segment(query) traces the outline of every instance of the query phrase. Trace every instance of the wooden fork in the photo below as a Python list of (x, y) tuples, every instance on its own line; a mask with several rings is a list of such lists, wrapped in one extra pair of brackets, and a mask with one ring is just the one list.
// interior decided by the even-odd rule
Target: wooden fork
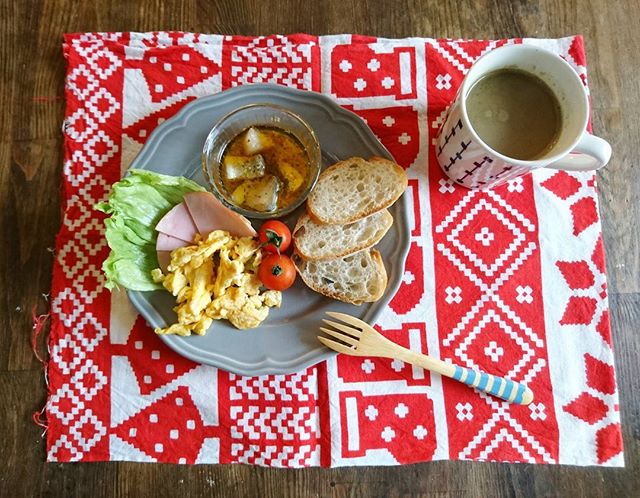
[(371, 356), (398, 359), (456, 380), (476, 389), (512, 403), (523, 405), (527, 405), (533, 401), (533, 392), (524, 385), (505, 378), (458, 366), (423, 354), (419, 354), (390, 341), (379, 333), (375, 329), (359, 319), (346, 314), (334, 312), (326, 312), (330, 316), (340, 322), (323, 319), (325, 323), (337, 330), (321, 327), (321, 331), (339, 340), (340, 342), (321, 336), (317, 337), (324, 345), (340, 353), (357, 356)]

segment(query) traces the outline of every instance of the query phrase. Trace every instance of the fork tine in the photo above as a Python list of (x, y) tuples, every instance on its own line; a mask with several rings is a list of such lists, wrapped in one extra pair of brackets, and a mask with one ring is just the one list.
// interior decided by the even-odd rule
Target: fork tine
[(340, 353), (351, 355), (355, 354), (355, 349), (353, 349), (330, 339), (321, 336), (317, 336), (318, 340), (327, 347), (331, 349)]
[(332, 327), (343, 332), (352, 336), (358, 338), (362, 335), (362, 331), (358, 329), (355, 329), (347, 325), (329, 320), (325, 319), (322, 319), (323, 322)]
[(320, 327), (321, 331), (345, 343), (355, 347), (358, 343), (358, 339), (356, 339), (350, 336), (324, 327)]
[(336, 312), (327, 311), (326, 314), (336, 319), (346, 323), (350, 325), (359, 329), (363, 329), (370, 326), (365, 322), (347, 314)]

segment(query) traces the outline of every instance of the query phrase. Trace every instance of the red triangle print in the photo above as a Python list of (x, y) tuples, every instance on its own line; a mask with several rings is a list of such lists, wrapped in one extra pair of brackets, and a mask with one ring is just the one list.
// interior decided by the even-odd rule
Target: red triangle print
[(167, 461), (167, 457), (176, 462), (194, 464), (205, 438), (212, 437), (215, 433), (212, 427), (204, 426), (198, 410), (192, 400), (187, 387), (180, 387), (173, 392), (142, 410), (115, 428), (115, 434), (122, 439), (151, 457)]
[(164, 121), (174, 116), (182, 107), (196, 98), (192, 95), (148, 115), (124, 129), (123, 131), (132, 139), (140, 143), (144, 144), (146, 140), (156, 127)]
[(163, 48), (151, 49), (144, 52), (143, 60), (137, 61), (131, 61), (130, 66), (142, 70), (145, 79), (153, 102), (160, 102), (168, 97), (193, 86), (207, 79), (220, 72), (220, 66), (196, 50), (185, 45), (176, 45)]
[(177, 354), (165, 345), (145, 322), (140, 315), (136, 320), (127, 341), (126, 345), (113, 345), (114, 355), (126, 355), (128, 358), (137, 380), (139, 388), (142, 394), (149, 394), (157, 388), (170, 382), (196, 367), (197, 364)]

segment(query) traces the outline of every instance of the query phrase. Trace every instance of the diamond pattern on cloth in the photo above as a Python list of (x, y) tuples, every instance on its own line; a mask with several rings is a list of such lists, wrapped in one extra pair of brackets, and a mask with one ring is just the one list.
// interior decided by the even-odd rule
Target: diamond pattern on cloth
[[(63, 219), (56, 245), (57, 256), (53, 271), (47, 442), (49, 462), (117, 460), (181, 463), (241, 463), (285, 467), (402, 464), (441, 459), (621, 466), (623, 459), (618, 400), (611, 342), (603, 245), (594, 174), (543, 170), (488, 191), (469, 191), (453, 185), (436, 164), (433, 139), (465, 74), (479, 56), (506, 43), (531, 43), (553, 51), (569, 62), (586, 85), (586, 61), (581, 37), (552, 40), (517, 39), (496, 41), (411, 39), (395, 40), (354, 35), (237, 37), (175, 32), (81, 34), (66, 35), (63, 54), (67, 58)], [(295, 374), (245, 378), (183, 359), (164, 345), (132, 307), (123, 292), (106, 292), (100, 266), (108, 253), (101, 214), (91, 209), (121, 176), (156, 126), (194, 99), (238, 85), (267, 82), (321, 92), (362, 117), (409, 175), (411, 243), (401, 286), (375, 326), (383, 335), (408, 348), (529, 384), (536, 400), (527, 407), (511, 405), (397, 360), (340, 356)]]

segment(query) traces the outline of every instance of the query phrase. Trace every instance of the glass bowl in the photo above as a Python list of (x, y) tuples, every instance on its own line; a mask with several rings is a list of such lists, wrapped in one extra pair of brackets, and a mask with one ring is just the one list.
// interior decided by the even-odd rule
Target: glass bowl
[[(226, 115), (213, 126), (204, 144), (202, 156), (202, 165), (205, 177), (213, 194), (225, 205), (246, 217), (263, 219), (270, 218), (278, 218), (291, 212), (304, 202), (315, 185), (321, 169), (321, 150), (314, 132), (305, 121), (291, 111), (279, 106), (268, 104), (251, 104), (240, 108)], [(258, 127), (262, 126), (280, 129), (291, 134), (302, 144), (309, 158), (310, 174), (306, 185), (301, 191), (300, 195), (288, 205), (273, 211), (264, 212), (247, 209), (235, 204), (230, 194), (226, 189), (222, 179), (221, 167), (223, 154), (228, 144), (238, 135), (252, 126)]]

